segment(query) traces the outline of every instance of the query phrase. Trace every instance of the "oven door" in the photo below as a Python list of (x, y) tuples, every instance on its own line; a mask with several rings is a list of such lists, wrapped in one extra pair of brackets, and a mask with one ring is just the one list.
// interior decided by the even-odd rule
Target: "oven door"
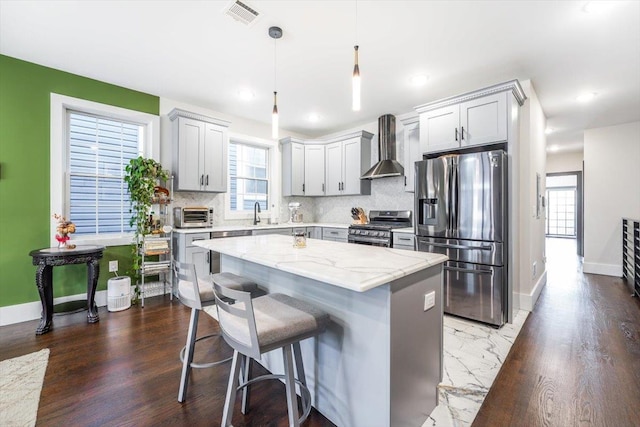
[(375, 237), (363, 236), (359, 236), (348, 234), (348, 242), (351, 243), (361, 244), (373, 246), (386, 247), (390, 247), (391, 243), (389, 238)]

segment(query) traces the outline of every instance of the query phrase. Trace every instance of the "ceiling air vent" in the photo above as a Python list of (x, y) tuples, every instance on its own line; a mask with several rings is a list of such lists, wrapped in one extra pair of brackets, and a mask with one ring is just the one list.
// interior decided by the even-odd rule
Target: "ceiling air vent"
[(250, 27), (257, 19), (260, 13), (239, 0), (234, 0), (225, 10), (225, 14), (230, 16), (234, 19)]

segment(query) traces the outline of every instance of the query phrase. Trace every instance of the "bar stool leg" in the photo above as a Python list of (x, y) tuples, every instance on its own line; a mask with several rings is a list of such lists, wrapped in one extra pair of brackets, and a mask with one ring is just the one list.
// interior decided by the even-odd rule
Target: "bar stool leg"
[[(251, 374), (252, 358), (243, 355), (243, 377), (241, 385), (245, 383), (251, 379)], [(249, 401), (249, 391), (250, 387), (248, 386), (243, 388), (242, 401), (242, 405), (241, 412), (246, 415), (248, 411)]]
[(191, 371), (191, 364), (193, 361), (196, 340), (197, 326), (199, 315), (199, 310), (195, 309), (191, 309), (191, 314), (185, 349), (186, 353), (184, 357), (179, 390), (178, 401), (182, 403), (185, 399), (187, 388), (189, 375)]
[(240, 372), (241, 359), (242, 355), (235, 349), (234, 352), (227, 390), (223, 412), (222, 423), (222, 427), (228, 427), (233, 425), (231, 423), (233, 414), (233, 409), (235, 401)]
[(293, 368), (292, 345), (287, 345), (282, 348), (283, 353), (285, 376), (285, 384), (286, 390), (288, 411), (289, 425), (293, 427), (298, 427), (299, 425), (297, 397), (295, 389), (295, 380)]
[[(304, 370), (303, 361), (301, 351), (300, 342), (296, 342), (292, 344), (293, 346), (293, 350), (298, 381), (304, 386), (307, 387), (305, 371)], [(304, 409), (307, 405), (305, 394), (301, 389), (300, 393), (302, 397), (303, 407)]]

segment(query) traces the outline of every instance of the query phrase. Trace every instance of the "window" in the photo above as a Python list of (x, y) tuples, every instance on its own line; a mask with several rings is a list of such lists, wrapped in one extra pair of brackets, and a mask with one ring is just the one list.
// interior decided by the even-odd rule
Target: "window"
[(67, 111), (69, 135), (68, 139), (69, 165), (68, 169), (69, 207), (69, 218), (76, 226), (76, 235), (98, 235), (112, 233), (125, 233), (134, 232), (129, 223), (131, 217), (130, 208), (130, 197), (124, 181), (125, 167), (131, 160), (143, 154), (144, 127), (138, 124), (134, 124), (73, 111)]
[[(131, 244), (133, 234), (129, 223), (130, 213), (130, 202), (124, 179), (124, 168), (132, 158), (141, 155), (159, 160), (159, 116), (51, 93), (51, 125), (50, 174), (51, 212), (61, 214), (76, 224), (76, 232), (71, 238), (80, 244), (98, 244), (108, 246)], [(51, 220), (51, 244), (55, 247), (55, 222)]]
[(253, 211), (255, 203), (258, 202), (262, 211), (267, 211), (269, 206), (269, 148), (236, 141), (229, 141), (229, 178), (230, 183), (229, 194), (229, 212)]

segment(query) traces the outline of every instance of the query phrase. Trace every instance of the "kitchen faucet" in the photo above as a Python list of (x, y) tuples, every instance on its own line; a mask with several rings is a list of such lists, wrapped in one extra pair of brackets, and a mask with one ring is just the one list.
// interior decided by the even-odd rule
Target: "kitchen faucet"
[(256, 201), (254, 205), (254, 216), (253, 225), (257, 225), (260, 221), (260, 219), (257, 214), (262, 212), (261, 211), (260, 205), (258, 201)]

